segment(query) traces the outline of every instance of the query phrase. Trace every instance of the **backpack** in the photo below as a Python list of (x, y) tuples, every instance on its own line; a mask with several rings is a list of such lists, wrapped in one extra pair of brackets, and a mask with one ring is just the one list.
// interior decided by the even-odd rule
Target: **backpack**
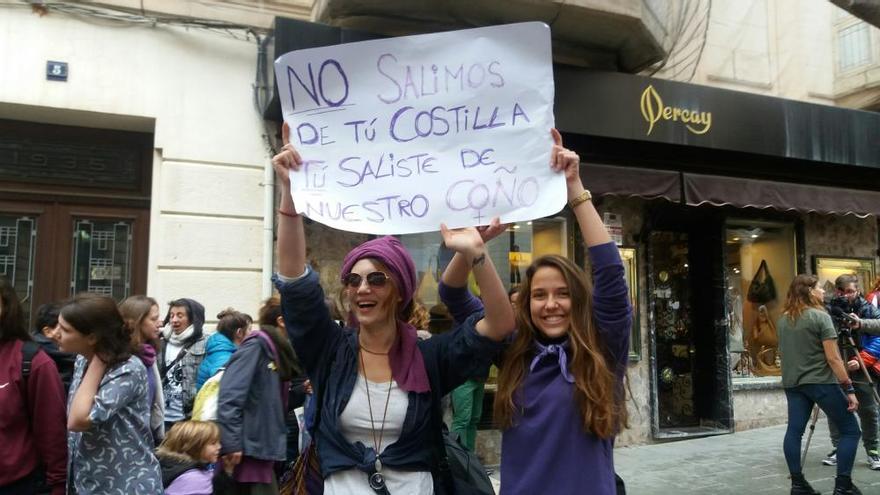
[(220, 382), (225, 371), (225, 367), (221, 368), (202, 385), (197, 394), (193, 405), (192, 420), (207, 421), (216, 421), (217, 419), (219, 393), (220, 389)]
[(40, 348), (38, 343), (29, 340), (24, 342), (21, 349), (22, 355), (22, 360), (21, 373), (25, 403), (27, 403), (27, 383), (31, 370), (33, 360)]

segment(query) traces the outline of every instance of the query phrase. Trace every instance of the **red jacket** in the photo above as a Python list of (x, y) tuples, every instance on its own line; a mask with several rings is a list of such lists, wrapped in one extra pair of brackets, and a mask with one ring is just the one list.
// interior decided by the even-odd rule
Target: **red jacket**
[(42, 351), (37, 352), (33, 359), (30, 374), (27, 381), (27, 404), (25, 404), (21, 372), (22, 362), (22, 340), (0, 342), (0, 486), (8, 485), (32, 473), (40, 463), (45, 465), (47, 482), (51, 485), (53, 494), (62, 495), (65, 490), (67, 454), (65, 393), (56, 367), (51, 358)]

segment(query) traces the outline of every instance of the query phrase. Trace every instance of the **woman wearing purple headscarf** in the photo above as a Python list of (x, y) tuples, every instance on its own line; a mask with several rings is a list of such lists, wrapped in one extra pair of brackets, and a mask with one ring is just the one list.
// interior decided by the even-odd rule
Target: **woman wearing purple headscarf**
[[(414, 328), (407, 323), (417, 283), (416, 269), (406, 248), (394, 237), (384, 237), (365, 242), (351, 251), (343, 262), (341, 277), (351, 311), (349, 318), (350, 331), (344, 331), (329, 315), (317, 274), (306, 265), (306, 245), (302, 217), (296, 214), (290, 190), (289, 169), (298, 170), (303, 160), (289, 142), (289, 128), (283, 124), (284, 149), (272, 159), (282, 191), (278, 227), (278, 273), (274, 280), (281, 295), (283, 317), (292, 342), (316, 391), (318, 411), (313, 433), (320, 461), (325, 494), (431, 494), (435, 489), (432, 473), (436, 467), (439, 435), (434, 417), (435, 401), (472, 376), (484, 374), (501, 345), (500, 341), (513, 331), (516, 322), (504, 288), (486, 251), (483, 238), (492, 238), (502, 229), (497, 220), (483, 233), (474, 228), (451, 230), (441, 225), (444, 243), (472, 267), (487, 310), (475, 313), (451, 331), (420, 342)], [(454, 308), (468, 314), (468, 308)]]

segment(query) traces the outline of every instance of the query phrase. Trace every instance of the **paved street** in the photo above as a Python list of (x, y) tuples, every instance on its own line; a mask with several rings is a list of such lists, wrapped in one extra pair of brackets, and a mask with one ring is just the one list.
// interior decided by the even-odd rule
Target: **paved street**
[[(699, 439), (644, 446), (617, 449), (615, 455), (617, 470), (626, 482), (628, 494), (640, 494), (789, 494), (790, 484), (781, 446), (785, 430), (785, 425)], [(821, 460), (832, 448), (824, 415), (817, 424), (803, 473), (815, 488), (824, 494), (830, 494), (833, 489), (835, 468), (822, 465)], [(866, 464), (866, 455), (860, 444), (853, 473), (854, 482), (866, 494), (880, 494), (880, 471), (871, 471)]]
[[(782, 441), (785, 430), (784, 425), (706, 438), (616, 449), (615, 460), (618, 472), (626, 482), (628, 494), (643, 495), (689, 494), (698, 495), (735, 494), (789, 494), (790, 483), (782, 451)], [(815, 488), (824, 494), (830, 494), (833, 489), (835, 468), (822, 465), (821, 460), (831, 447), (826, 420), (822, 416), (817, 426), (808, 454), (805, 475)], [(866, 456), (860, 444), (853, 475), (855, 482), (865, 495), (880, 495), (880, 471), (870, 471), (865, 462)], [(497, 467), (492, 476), (497, 491), (499, 477)]]

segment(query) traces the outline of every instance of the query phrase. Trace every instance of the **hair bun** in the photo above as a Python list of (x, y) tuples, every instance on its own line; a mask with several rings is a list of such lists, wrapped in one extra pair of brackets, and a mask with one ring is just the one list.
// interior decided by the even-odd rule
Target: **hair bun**
[(220, 312), (217, 316), (218, 320), (228, 316), (233, 316), (237, 314), (239, 312), (230, 307), (227, 307), (226, 309)]

